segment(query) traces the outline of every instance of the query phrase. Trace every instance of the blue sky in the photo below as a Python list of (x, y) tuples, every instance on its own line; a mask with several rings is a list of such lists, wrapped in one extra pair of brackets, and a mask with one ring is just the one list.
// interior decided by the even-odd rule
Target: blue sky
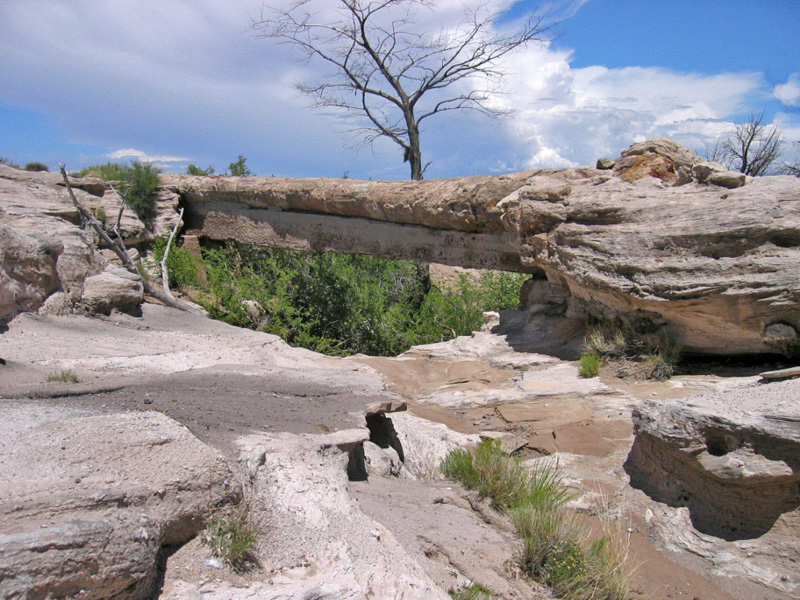
[[(385, 141), (366, 147), (351, 130), (353, 124), (329, 113), (312, 110), (292, 84), (315, 79), (319, 66), (300, 63), (289, 49), (256, 37), (248, 27), (261, 8), (261, 0), (3, 0), (0, 8), (0, 155), (16, 162), (42, 161), (54, 169), (63, 161), (71, 171), (108, 160), (151, 160), (167, 169), (181, 173), (189, 162), (222, 170), (241, 153), (256, 174), (403, 179), (409, 175), (397, 148)], [(422, 132), (424, 162), (432, 162), (426, 177), (444, 177), (591, 164), (600, 156), (615, 156), (633, 142), (664, 134), (699, 151), (739, 120), (763, 109), (789, 140), (800, 140), (800, 0), (550, 0), (549, 4), (490, 0), (491, 8), (506, 12), (506, 23), (539, 6), (561, 19), (556, 40), (543, 46), (530, 47), (506, 61), (505, 95), (498, 101), (517, 110), (513, 118), (497, 121), (469, 113), (442, 115)], [(438, 9), (421, 16), (421, 25), (430, 30), (453, 26), (463, 3), (476, 4), (476, 0), (440, 0)]]

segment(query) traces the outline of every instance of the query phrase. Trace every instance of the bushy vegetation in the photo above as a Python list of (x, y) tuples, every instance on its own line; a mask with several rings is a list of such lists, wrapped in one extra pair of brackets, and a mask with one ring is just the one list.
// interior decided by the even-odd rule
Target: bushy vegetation
[(672, 377), (680, 360), (681, 352), (680, 346), (662, 335), (644, 336), (633, 333), (609, 322), (601, 322), (588, 327), (581, 359), (580, 374), (584, 377), (595, 377), (604, 365), (608, 365), (616, 376), (663, 381)]
[(215, 168), (213, 166), (209, 166), (205, 169), (200, 168), (193, 164), (187, 166), (186, 174), (196, 176), (206, 176), (211, 175), (215, 172)]
[(0, 165), (5, 165), (10, 167), (20, 169), (19, 165), (15, 163), (10, 159), (9, 158), (0, 156)]
[(25, 165), (24, 170), (28, 171), (37, 172), (45, 172), (49, 171), (48, 167), (44, 163), (38, 162), (30, 162)]
[[(526, 275), (485, 272), (477, 283), (464, 276), (451, 288), (445, 289), (430, 286), (414, 262), (386, 260), (369, 256), (328, 253), (301, 253), (283, 249), (257, 247), (231, 243), (217, 248), (204, 248), (202, 258), (196, 258), (180, 246), (171, 248), (167, 263), (172, 285), (205, 307), (213, 317), (232, 324), (279, 335), (293, 345), (335, 355), (359, 353), (388, 356), (401, 353), (413, 345), (438, 342), (460, 335), (467, 335), (481, 327), (483, 311), (516, 308), (520, 286)], [(161, 242), (154, 247), (156, 261), (161, 260), (165, 243)]]
[(246, 164), (246, 158), (243, 154), (239, 154), (236, 161), (230, 163), (228, 170), (231, 176), (250, 176), (254, 174), (252, 172)]
[(455, 449), (442, 461), (441, 470), (445, 476), (459, 481), (466, 487), (475, 490), (490, 501), (493, 507), (508, 514), (520, 539), (518, 562), (527, 575), (549, 586), (558, 597), (570, 600), (624, 600), (629, 597), (630, 571), (625, 568), (626, 548), (619, 547), (607, 536), (589, 543), (583, 529), (572, 513), (565, 508), (570, 496), (562, 482), (560, 472), (552, 464), (528, 472), (517, 460), (501, 451), (499, 441), (486, 440), (480, 443), (473, 454), (463, 449)]
[(108, 163), (87, 167), (77, 175), (82, 177), (91, 176), (114, 182), (119, 186), (119, 190), (128, 205), (144, 223), (149, 223), (155, 215), (155, 209), (161, 170), (151, 164), (136, 161), (129, 165), (121, 163)]
[(602, 363), (602, 358), (596, 354), (588, 353), (590, 354), (583, 354), (580, 358), (580, 362), (579, 375), (584, 378), (592, 378), (598, 376)]

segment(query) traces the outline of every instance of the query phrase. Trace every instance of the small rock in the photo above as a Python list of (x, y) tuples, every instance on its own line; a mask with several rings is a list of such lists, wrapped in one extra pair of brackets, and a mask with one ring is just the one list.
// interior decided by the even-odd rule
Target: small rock
[(708, 178), (708, 183), (721, 187), (732, 189), (738, 188), (744, 186), (746, 183), (746, 174), (729, 171), (712, 173)]
[(596, 168), (600, 170), (608, 170), (613, 168), (615, 164), (615, 160), (608, 158), (599, 158), (596, 164)]
[(221, 569), (223, 565), (222, 564), (222, 563), (219, 559), (215, 558), (209, 558), (211, 559), (206, 559), (204, 562), (205, 565), (215, 569)]

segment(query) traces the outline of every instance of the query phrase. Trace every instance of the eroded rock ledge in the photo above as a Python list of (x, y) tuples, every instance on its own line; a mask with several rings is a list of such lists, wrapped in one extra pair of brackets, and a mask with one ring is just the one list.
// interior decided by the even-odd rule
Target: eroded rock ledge
[(631, 478), (631, 485), (642, 490), (654, 500), (687, 511), (692, 525), (700, 533), (730, 541), (727, 554), (716, 561), (716, 571), (742, 574), (780, 592), (782, 597), (795, 597), (800, 591), (800, 580), (786, 573), (796, 573), (796, 565), (800, 558), (796, 539), (800, 530), (800, 412), (797, 401), (800, 390), (800, 379), (726, 391), (686, 400), (646, 401), (633, 411), (635, 439), (625, 467)]
[(165, 188), (179, 194), (188, 207), (188, 225), (201, 236), (302, 249), (356, 252), (466, 266), (522, 271), (547, 282), (540, 302), (566, 317), (614, 319), (644, 333), (663, 330), (689, 351), (720, 354), (751, 353), (796, 353), (800, 347), (800, 180), (789, 176), (752, 178), (729, 172), (670, 141), (661, 139), (634, 145), (615, 161), (599, 161), (598, 168), (531, 171), (495, 177), (486, 176), (416, 182), (383, 182), (325, 179), (164, 177)]

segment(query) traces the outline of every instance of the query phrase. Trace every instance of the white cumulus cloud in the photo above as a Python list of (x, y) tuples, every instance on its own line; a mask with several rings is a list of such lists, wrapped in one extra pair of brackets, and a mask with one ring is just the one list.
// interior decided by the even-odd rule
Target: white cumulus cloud
[(187, 157), (180, 157), (164, 155), (158, 155), (152, 156), (143, 151), (132, 148), (128, 148), (126, 149), (121, 149), (108, 154), (109, 158), (117, 160), (120, 159), (132, 159), (140, 162), (151, 163), (155, 163), (186, 162), (192, 160)]
[(800, 73), (794, 73), (789, 76), (787, 83), (776, 85), (773, 92), (776, 98), (782, 102), (785, 106), (800, 106)]

